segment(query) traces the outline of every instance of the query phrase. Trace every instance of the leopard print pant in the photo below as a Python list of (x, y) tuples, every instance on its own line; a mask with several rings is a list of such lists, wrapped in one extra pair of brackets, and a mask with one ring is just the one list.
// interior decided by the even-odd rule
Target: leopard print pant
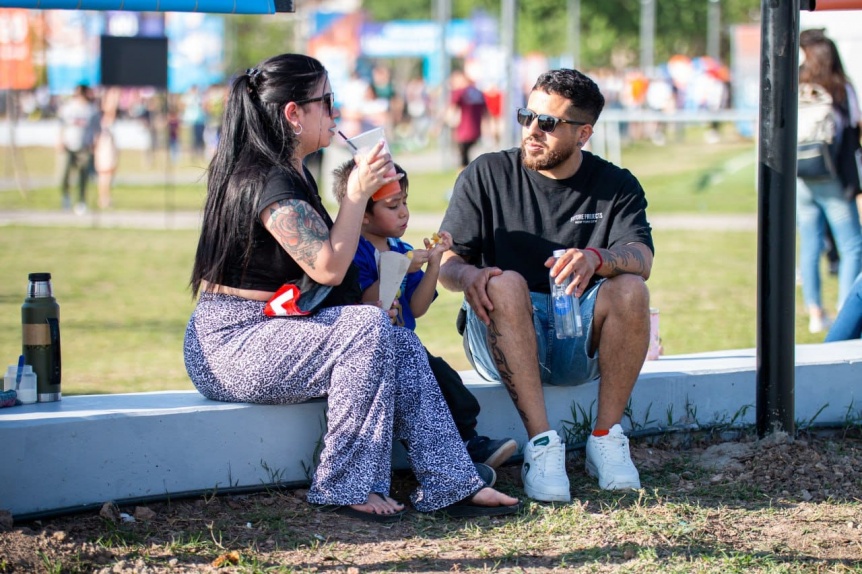
[(426, 352), (413, 332), (390, 324), (386, 314), (370, 304), (328, 308), (306, 317), (266, 317), (263, 312), (264, 303), (226, 295), (203, 293), (189, 322), (183, 348), (188, 375), (200, 393), (211, 400), (265, 404), (293, 404), (320, 397), (328, 398), (328, 426), (319, 462), (307, 497), (310, 503), (345, 505), (365, 503), (370, 492), (390, 493), (392, 440), (403, 440), (408, 448), (408, 459), (420, 485), (410, 498), (417, 511), (433, 511), (470, 496), (484, 485), (465, 449), (428, 364)]

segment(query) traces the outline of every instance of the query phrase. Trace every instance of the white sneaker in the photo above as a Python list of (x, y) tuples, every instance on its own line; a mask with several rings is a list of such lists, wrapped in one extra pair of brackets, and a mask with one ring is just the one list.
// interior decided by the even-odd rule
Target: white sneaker
[(812, 315), (809, 318), (809, 332), (814, 334), (829, 330), (832, 324), (832, 320), (825, 313), (820, 316)]
[(524, 453), (524, 461), (521, 474), (526, 495), (535, 500), (547, 502), (571, 502), (571, 497), (569, 481), (565, 467), (565, 444), (560, 439), (556, 431), (551, 430), (533, 437), (526, 445)]
[(609, 434), (601, 437), (590, 435), (586, 444), (586, 470), (592, 476), (598, 478), (600, 489), (611, 490), (641, 489), (639, 474), (630, 457), (628, 438), (624, 434), (621, 426), (617, 424), (610, 429)]

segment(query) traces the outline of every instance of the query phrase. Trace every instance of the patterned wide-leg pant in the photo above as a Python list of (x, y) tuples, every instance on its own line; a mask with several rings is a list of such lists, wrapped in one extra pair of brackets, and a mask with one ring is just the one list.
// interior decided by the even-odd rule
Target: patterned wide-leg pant
[(213, 400), (267, 404), (292, 404), (319, 397), (328, 397), (327, 430), (320, 458), (308, 496), (311, 503), (344, 505), (365, 503), (370, 492), (388, 494), (390, 488), (392, 439), (401, 439), (407, 443), (409, 460), (420, 486), (410, 497), (419, 511), (433, 511), (470, 496), (483, 486), (458, 434), (427, 361), (426, 351), (412, 331), (390, 325), (387, 315), (375, 306), (361, 305), (328, 308), (306, 317), (265, 317), (262, 303), (231, 296), (203, 293), (188, 325), (183, 349), (189, 376), (201, 394)]

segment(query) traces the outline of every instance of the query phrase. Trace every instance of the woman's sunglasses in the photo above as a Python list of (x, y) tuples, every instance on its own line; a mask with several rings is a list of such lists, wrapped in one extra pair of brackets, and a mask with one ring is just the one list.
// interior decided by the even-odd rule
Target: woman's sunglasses
[(531, 126), (534, 120), (538, 118), (538, 126), (540, 130), (546, 133), (552, 133), (560, 123), (569, 124), (580, 126), (587, 125), (587, 122), (582, 122), (572, 121), (546, 114), (538, 114), (526, 108), (519, 108), (517, 111), (517, 121), (521, 126), (526, 127)]
[(334, 103), (334, 92), (329, 92), (322, 95), (322, 96), (295, 101), (296, 105), (301, 105), (314, 102), (321, 101), (325, 104), (328, 116), (331, 117), (332, 115)]

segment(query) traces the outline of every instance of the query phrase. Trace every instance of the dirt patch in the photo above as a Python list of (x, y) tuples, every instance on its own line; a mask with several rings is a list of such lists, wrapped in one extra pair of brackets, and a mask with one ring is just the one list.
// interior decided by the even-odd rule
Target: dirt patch
[[(529, 503), (520, 517), (467, 523), (415, 513), (396, 525), (379, 525), (348, 519), (310, 507), (303, 499), (304, 491), (272, 491), (240, 496), (207, 497), (132, 507), (104, 506), (100, 511), (16, 524), (0, 513), (0, 572), (48, 572), (161, 573), (223, 571), (428, 571), (484, 568), (504, 571), (587, 570), (601, 572), (625, 570), (660, 571), (675, 565), (719, 560), (715, 571), (732, 566), (737, 554), (748, 553), (751, 571), (770, 571), (769, 564), (794, 564), (800, 570), (845, 571), (862, 562), (862, 440), (856, 431), (794, 438), (779, 434), (762, 441), (746, 436), (729, 442), (693, 435), (632, 440), (632, 454), (643, 476), (643, 491), (623, 494), (601, 492), (583, 470), (583, 451), (570, 453), (569, 468), (575, 499), (572, 504), (554, 506)], [(519, 466), (501, 468), (498, 487), (514, 494), (521, 493)], [(394, 495), (403, 500), (413, 484), (410, 475), (396, 477)]]

